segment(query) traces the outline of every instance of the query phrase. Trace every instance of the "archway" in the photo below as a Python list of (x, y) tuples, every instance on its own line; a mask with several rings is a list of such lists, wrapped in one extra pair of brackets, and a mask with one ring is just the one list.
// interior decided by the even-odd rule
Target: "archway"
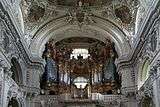
[[(41, 57), (46, 48), (46, 44), (51, 40), (52, 40), (52, 45), (55, 45), (57, 42), (62, 41), (69, 38), (77, 38), (75, 37), (88, 38), (95, 39), (105, 43), (107, 39), (108, 40), (114, 44), (114, 49), (119, 57), (123, 56), (127, 56), (130, 53), (131, 49), (131, 48), (128, 42), (126, 35), (122, 29), (114, 23), (107, 19), (100, 18), (96, 16), (90, 16), (94, 19), (95, 23), (87, 25), (82, 26), (81, 28), (77, 25), (73, 25), (66, 22), (66, 16), (62, 16), (62, 17), (50, 20), (43, 25), (39, 27), (35, 32), (34, 30), (32, 41), (29, 48), (34, 55)], [(55, 82), (51, 82), (51, 83), (48, 81), (48, 86), (55, 85), (57, 84), (57, 80), (59, 80), (55, 77), (59, 77), (60, 73), (59, 75), (57, 75), (57, 71), (55, 68), (56, 73), (49, 78), (47, 79)], [(115, 90), (111, 92), (109, 88), (100, 88), (100, 89), (95, 87), (94, 90), (98, 91), (99, 92), (106, 92), (110, 94), (111, 93), (117, 93), (118, 88)], [(111, 76), (108, 77), (106, 73), (106, 78), (105, 82), (107, 82), (114, 87), (115, 83), (115, 81), (111, 81), (109, 80), (114, 80), (115, 78)], [(115, 62), (116, 57), (113, 62), (113, 60), (111, 61), (110, 59), (109, 65), (112, 66), (114, 73), (112, 72), (115, 76), (116, 72), (115, 68), (115, 64), (112, 63)], [(55, 61), (51, 60), (53, 59), (47, 59), (52, 63), (51, 65), (48, 63), (49, 66), (53, 68), (56, 66)], [(101, 76), (101, 74), (95, 73), (95, 78), (98, 78), (96, 77)], [(54, 86), (53, 90), (57, 90), (58, 91), (54, 93), (58, 93), (59, 89)], [(68, 93), (68, 88), (62, 85), (62, 86)], [(68, 77), (67, 73), (66, 72), (62, 75)], [(54, 48), (53, 50), (52, 49), (53, 53), (55, 52)], [(110, 69), (106, 67), (106, 70)], [(48, 71), (51, 71), (49, 68), (48, 69)], [(95, 79), (96, 82), (100, 82), (98, 81)], [(106, 86), (108, 85), (106, 84), (105, 84)]]
[(138, 88), (140, 88), (145, 82), (148, 78), (149, 76), (150, 64), (150, 60), (147, 56), (145, 59), (144, 57), (144, 60), (140, 62), (139, 66), (137, 67), (139, 67), (138, 72), (139, 77), (138, 75), (138, 82), (137, 80), (138, 84)]
[(12, 79), (18, 84), (22, 84), (23, 83), (22, 78), (22, 70), (20, 65), (18, 61), (14, 56), (11, 60), (11, 65), (12, 63), (11, 67), (12, 75)]
[(142, 82), (146, 80), (148, 78), (149, 74), (150, 62), (149, 58), (146, 58), (143, 64), (142, 69), (141, 80)]
[(45, 48), (45, 44), (52, 38), (56, 41), (55, 42), (62, 40), (66, 38), (72, 37), (76, 37), (80, 36), (83, 37), (87, 37), (94, 38), (99, 40), (104, 41), (109, 38), (110, 39), (115, 43), (115, 47), (120, 57), (129, 53), (131, 48), (126, 38), (127, 38), (126, 35), (117, 25), (110, 21), (106, 19), (102, 19), (98, 17), (94, 16), (92, 16), (94, 20), (96, 23), (90, 25), (86, 25), (81, 28), (78, 27), (80, 26), (68, 24), (66, 21), (67, 16), (66, 18), (65, 16), (60, 18), (50, 20), (50, 21), (45, 23), (44, 25), (40, 26), (38, 30), (34, 32), (32, 40), (32, 43), (30, 44), (30, 48), (33, 54), (38, 55), (40, 58)]
[(141, 107), (155, 107), (153, 100), (151, 97), (146, 96), (146, 97), (143, 98), (141, 103)]
[(11, 98), (11, 99), (8, 104), (8, 107), (22, 107), (19, 102), (18, 102), (16, 98)]

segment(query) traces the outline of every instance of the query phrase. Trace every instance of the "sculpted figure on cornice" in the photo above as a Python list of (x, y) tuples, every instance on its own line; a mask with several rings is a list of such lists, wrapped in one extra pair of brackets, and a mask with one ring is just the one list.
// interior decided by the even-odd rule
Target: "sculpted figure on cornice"
[[(49, 87), (51, 84), (52, 83), (57, 83), (58, 81), (58, 72), (56, 58), (57, 60), (56, 54), (57, 56), (57, 51), (54, 46), (55, 45), (52, 45), (52, 43), (49, 44), (48, 42), (45, 46), (45, 51), (43, 55), (43, 59), (44, 58), (46, 62), (45, 71), (43, 75), (42, 76), (42, 80), (43, 78), (42, 82), (43, 82), (45, 81)], [(51, 49), (51, 46), (53, 46), (52, 48), (53, 48), (51, 51), (50, 47)]]
[[(104, 70), (105, 80), (109, 80), (114, 81), (116, 78), (116, 67), (115, 63), (114, 63), (116, 58), (118, 58), (118, 56), (114, 48), (114, 46), (112, 46), (113, 48), (114, 49), (109, 52), (110, 53), (110, 57), (109, 60), (108, 60), (104, 63), (107, 65), (104, 66)], [(114, 45), (113, 43), (112, 45)]]

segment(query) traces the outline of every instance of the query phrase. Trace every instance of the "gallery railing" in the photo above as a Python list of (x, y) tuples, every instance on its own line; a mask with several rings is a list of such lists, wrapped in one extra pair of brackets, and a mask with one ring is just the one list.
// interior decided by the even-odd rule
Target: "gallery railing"
[(103, 95), (96, 93), (92, 93), (92, 94), (89, 98), (85, 99), (81, 98), (71, 98), (73, 97), (69, 94), (61, 95), (39, 95), (37, 99), (36, 97), (37, 102), (39, 99), (39, 101), (52, 102), (58, 102), (56, 101), (61, 102), (101, 102), (108, 103), (106, 102), (110, 103), (108, 102), (120, 101), (121, 99), (121, 95)]

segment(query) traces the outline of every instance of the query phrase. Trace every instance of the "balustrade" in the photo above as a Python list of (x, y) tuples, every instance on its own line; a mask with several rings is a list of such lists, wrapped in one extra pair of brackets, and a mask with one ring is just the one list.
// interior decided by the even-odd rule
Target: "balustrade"
[(38, 98), (36, 98), (37, 101), (41, 101), (44, 100), (42, 101), (58, 102), (56, 101), (61, 102), (78, 102), (76, 101), (81, 102), (103, 102), (108, 103), (119, 100), (121, 99), (121, 95), (102, 95), (98, 93), (92, 93), (91, 97), (87, 99), (78, 99), (78, 98), (76, 99), (72, 98), (70, 94), (56, 95), (39, 95)]

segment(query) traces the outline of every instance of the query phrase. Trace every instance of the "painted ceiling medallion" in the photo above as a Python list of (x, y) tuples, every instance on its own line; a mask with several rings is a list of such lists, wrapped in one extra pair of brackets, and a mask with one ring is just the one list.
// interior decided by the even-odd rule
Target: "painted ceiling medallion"
[(32, 5), (29, 10), (30, 10), (28, 16), (29, 21), (33, 22), (37, 21), (44, 16), (45, 10), (46, 9), (37, 5)]
[(121, 6), (115, 9), (115, 13), (116, 17), (118, 17), (123, 23), (130, 24), (130, 23), (132, 20), (132, 15), (131, 15), (129, 7), (128, 7), (124, 5)]

